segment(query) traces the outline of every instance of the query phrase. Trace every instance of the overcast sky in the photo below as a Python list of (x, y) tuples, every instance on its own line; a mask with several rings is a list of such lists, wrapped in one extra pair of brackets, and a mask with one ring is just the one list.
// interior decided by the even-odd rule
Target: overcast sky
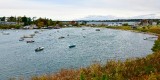
[(21, 16), (25, 15), (31, 17), (35, 17), (33, 16), (40, 17), (45, 17), (50, 18), (56, 20), (72, 20), (81, 18), (92, 15), (99, 15), (104, 16), (111, 15), (119, 17), (129, 17), (143, 15), (150, 14), (154, 14), (159, 15), (160, 11), (160, 0), (0, 0), (0, 16)]

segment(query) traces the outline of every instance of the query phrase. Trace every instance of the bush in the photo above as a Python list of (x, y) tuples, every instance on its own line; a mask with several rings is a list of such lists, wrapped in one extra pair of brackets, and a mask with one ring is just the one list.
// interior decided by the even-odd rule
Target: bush
[(155, 52), (160, 50), (160, 40), (156, 40), (154, 45), (152, 49), (152, 51), (154, 51)]
[(121, 24), (124, 26), (129, 26), (128, 23), (123, 23), (125, 24)]

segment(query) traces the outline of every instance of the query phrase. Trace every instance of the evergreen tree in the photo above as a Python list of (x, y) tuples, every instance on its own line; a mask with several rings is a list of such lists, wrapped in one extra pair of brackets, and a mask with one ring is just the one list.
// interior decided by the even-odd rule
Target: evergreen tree
[(6, 16), (2, 17), (1, 21), (5, 21), (6, 17), (4, 17)]
[(27, 21), (27, 17), (25, 15), (23, 18), (22, 16), (22, 21), (24, 24), (24, 26), (28, 25)]

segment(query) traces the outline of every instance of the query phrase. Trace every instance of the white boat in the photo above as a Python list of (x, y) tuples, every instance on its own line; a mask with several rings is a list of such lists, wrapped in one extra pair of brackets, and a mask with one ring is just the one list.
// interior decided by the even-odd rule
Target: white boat
[(144, 38), (144, 40), (155, 40), (159, 37), (147, 37), (149, 38)]
[(23, 38), (33, 38), (33, 36), (29, 35), (24, 35)]
[(34, 34), (30, 34), (31, 37), (32, 35), (32, 37), (36, 35)]
[(4, 35), (9, 35), (11, 33), (3, 33), (5, 32), (1, 33)]
[(24, 41), (24, 38), (22, 37), (18, 40), (20, 41)]
[(39, 47), (35, 49), (35, 52), (38, 52), (44, 50), (44, 47)]

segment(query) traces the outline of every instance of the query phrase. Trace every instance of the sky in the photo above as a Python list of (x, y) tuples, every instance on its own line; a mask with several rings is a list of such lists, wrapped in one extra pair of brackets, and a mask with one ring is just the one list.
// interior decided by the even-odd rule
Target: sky
[(160, 0), (0, 0), (0, 16), (22, 16), (26, 15), (28, 17), (40, 17), (44, 18), (44, 17), (53, 19), (54, 20), (71, 20), (80, 19), (89, 16), (95, 16), (93, 15), (100, 16), (105, 16), (110, 15), (118, 17), (126, 17), (124, 18), (130, 17), (144, 15), (150, 14), (154, 14), (160, 16), (160, 4), (159, 6)]

